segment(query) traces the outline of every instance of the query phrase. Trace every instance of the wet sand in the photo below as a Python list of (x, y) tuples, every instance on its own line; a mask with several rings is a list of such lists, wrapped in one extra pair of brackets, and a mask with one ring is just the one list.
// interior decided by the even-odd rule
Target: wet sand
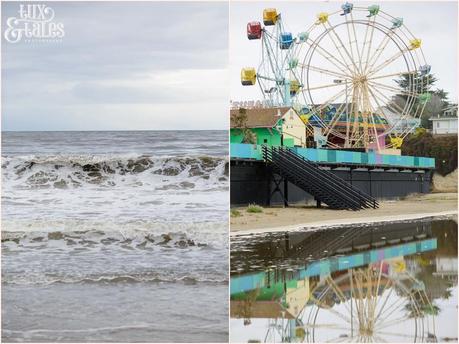
[(313, 206), (291, 206), (287, 208), (275, 207), (263, 208), (263, 213), (248, 213), (245, 207), (231, 209), (239, 210), (240, 216), (231, 216), (231, 234), (234, 235), (254, 233), (299, 230), (305, 228), (312, 228), (354, 224), (410, 220), (432, 217), (457, 217), (458, 210), (457, 193), (432, 193), (424, 195), (411, 195), (402, 200), (394, 201), (381, 201), (379, 209), (369, 209), (358, 211), (334, 210), (325, 207), (320, 209)]

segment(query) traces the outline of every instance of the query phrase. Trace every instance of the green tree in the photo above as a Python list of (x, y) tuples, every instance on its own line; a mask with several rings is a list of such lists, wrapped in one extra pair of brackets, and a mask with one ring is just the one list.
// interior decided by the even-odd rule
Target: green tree
[(438, 95), (442, 101), (443, 100), (445, 102), (445, 106), (448, 105), (449, 105), (448, 96), (448, 92), (442, 89), (437, 89), (437, 90), (433, 92)]
[[(396, 80), (395, 81), (402, 91), (413, 92), (413, 83), (417, 87), (414, 91), (420, 94), (424, 93), (429, 92), (431, 87), (435, 84), (438, 79), (431, 73), (425, 75), (417, 74), (407, 73), (402, 75), (401, 75), (400, 79)], [(405, 94), (400, 94), (401, 97), (406, 99), (409, 97)]]
[(435, 168), (438, 173), (444, 176), (457, 169), (458, 163), (458, 145), (457, 136), (434, 136), (430, 133), (426, 132), (423, 133), (417, 132), (406, 137), (401, 148), (402, 155), (421, 156), (435, 158), (436, 166)]
[(237, 114), (233, 115), (231, 119), (234, 125), (234, 127), (241, 131), (242, 137), (243, 135), (242, 143), (255, 144), (257, 143), (257, 137), (255, 133), (249, 128), (247, 126), (247, 113), (246, 109), (242, 108), (240, 108)]
[[(430, 90), (438, 80), (434, 75), (430, 73), (425, 75), (417, 74), (407, 74), (402, 75), (399, 80), (394, 80), (402, 91), (409, 92), (415, 91), (418, 94), (423, 95), (422, 97), (418, 97), (411, 108), (411, 115), (414, 115), (419, 106), (425, 106), (421, 118), (421, 127), (426, 128), (430, 128), (431, 124), (430, 117), (440, 115), (443, 113), (444, 108), (451, 104), (448, 99), (448, 92), (442, 89), (437, 88), (435, 91)], [(414, 101), (406, 94), (401, 92), (393, 97), (391, 106), (397, 108), (403, 109), (408, 101)], [(415, 85), (415, 89), (413, 91), (413, 85)]]

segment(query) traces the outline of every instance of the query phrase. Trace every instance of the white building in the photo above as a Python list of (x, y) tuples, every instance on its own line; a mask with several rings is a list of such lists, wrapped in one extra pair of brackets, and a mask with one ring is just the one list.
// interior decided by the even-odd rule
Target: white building
[(437, 115), (436, 117), (432, 117), (428, 120), (432, 121), (432, 130), (433, 134), (458, 134), (458, 109), (457, 104), (453, 104), (443, 109), (443, 116)]
[(306, 146), (306, 125), (296, 112), (291, 107), (282, 117), (283, 121), (282, 130), (284, 137), (292, 138), (295, 146), (299, 146), (304, 147)]
[(432, 117), (428, 120), (432, 121), (432, 130), (433, 134), (457, 134), (458, 132), (458, 118), (456, 117), (443, 117), (437, 116), (439, 117)]
[(436, 257), (435, 262), (436, 260), (436, 271), (431, 274), (437, 277), (443, 278), (454, 281), (457, 281), (458, 277), (458, 257)]

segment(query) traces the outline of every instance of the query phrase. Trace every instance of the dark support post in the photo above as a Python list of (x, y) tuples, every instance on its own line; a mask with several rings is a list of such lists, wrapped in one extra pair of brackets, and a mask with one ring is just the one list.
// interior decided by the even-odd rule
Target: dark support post
[(371, 171), (369, 167), (368, 171), (369, 177), (369, 184), (370, 196), (373, 196), (372, 188), (372, 184)]
[(267, 199), (266, 204), (269, 206), (271, 206), (271, 194), (272, 196), (271, 189), (271, 182), (273, 178), (273, 172), (271, 168), (269, 168), (268, 171), (269, 177), (268, 175), (267, 190)]
[(288, 207), (288, 180), (286, 177), (283, 179), (284, 183), (284, 191), (283, 189), (284, 193), (283, 192), (284, 199), (284, 207)]
[[(285, 194), (284, 194), (286, 190), (285, 187), (285, 182), (286, 178), (279, 176), (279, 179), (276, 180), (274, 173), (272, 171), (271, 175), (273, 183), (274, 181), (275, 186), (274, 190), (271, 191), (269, 195), (269, 205), (271, 204), (271, 200), (273, 196), (276, 192), (280, 193), (281, 196), (283, 200), (285, 208), (287, 205), (288, 207), (288, 199)], [(284, 190), (281, 190), (280, 185), (283, 181), (284, 183)], [(271, 179), (270, 182), (271, 184)]]
[(316, 204), (317, 208), (321, 208), (321, 201), (320, 200), (316, 198)]

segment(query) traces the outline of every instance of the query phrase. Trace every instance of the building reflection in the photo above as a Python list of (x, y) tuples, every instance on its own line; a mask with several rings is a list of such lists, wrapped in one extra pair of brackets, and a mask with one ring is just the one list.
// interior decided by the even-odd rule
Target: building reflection
[[(250, 327), (254, 319), (266, 319), (265, 334), (256, 341), (311, 342), (343, 341), (354, 342), (358, 341), (369, 342), (396, 341), (403, 342), (436, 341), (435, 317), (441, 310), (435, 303), (435, 299), (451, 297), (451, 288), (457, 285), (457, 230), (451, 231), (433, 227), (430, 223), (422, 223), (417, 226), (407, 226), (401, 230), (390, 226), (376, 230), (367, 228), (352, 237), (330, 236), (324, 241), (325, 233), (315, 234), (321, 237), (321, 243), (314, 246), (310, 236), (303, 238), (296, 234), (273, 241), (266, 248), (260, 243), (254, 245), (258, 251), (257, 267), (265, 265), (265, 269), (231, 274), (231, 318), (243, 319), (245, 327)], [(277, 260), (267, 256), (267, 252), (276, 252)], [(254, 251), (246, 250), (242, 255), (251, 254), (254, 259)]]

